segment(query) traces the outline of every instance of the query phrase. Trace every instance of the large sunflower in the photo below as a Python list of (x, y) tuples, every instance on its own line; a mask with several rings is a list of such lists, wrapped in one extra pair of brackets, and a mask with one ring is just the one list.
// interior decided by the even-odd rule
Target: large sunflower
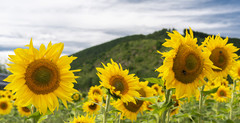
[(231, 98), (231, 93), (229, 87), (221, 86), (217, 89), (219, 90), (214, 94), (212, 95), (214, 95), (214, 99), (220, 102), (225, 102), (229, 99)]
[(27, 107), (17, 106), (18, 111), (22, 117), (25, 116), (30, 116), (31, 114), (31, 110)]
[(230, 74), (233, 78), (233, 79), (237, 80), (235, 79), (240, 79), (240, 61), (238, 61), (234, 63), (234, 67), (232, 67), (232, 71), (231, 69)]
[(4, 114), (2, 115), (9, 114), (11, 112), (12, 106), (12, 105), (9, 99), (7, 98), (0, 98), (0, 114)]
[(198, 87), (202, 86), (206, 82), (203, 80), (206, 75), (208, 75), (212, 74), (212, 67), (214, 67), (212, 62), (209, 60), (210, 52), (202, 52), (202, 49), (195, 43), (197, 43), (197, 39), (193, 37), (193, 33), (191, 29), (190, 30), (190, 34), (189, 34), (186, 29), (186, 36), (184, 37), (179, 33), (177, 31), (173, 31), (173, 33), (168, 33), (170, 39), (166, 39), (166, 41), (163, 45), (163, 46), (173, 48), (168, 52), (166, 52), (162, 53), (158, 51), (166, 59), (163, 61), (163, 65), (156, 70), (160, 73), (159, 76), (166, 80), (166, 89), (175, 88), (176, 88), (176, 94), (177, 98), (185, 97), (183, 96), (189, 97), (196, 93)]
[[(147, 110), (148, 102), (146, 101), (135, 99), (136, 100), (136, 104), (132, 102), (124, 103), (122, 100), (118, 100), (115, 102), (113, 104), (114, 107), (122, 112), (122, 119), (123, 117), (124, 116), (129, 119), (132, 120), (132, 121), (137, 119), (137, 114), (140, 112), (144, 112), (142, 111)], [(152, 97), (155, 92), (153, 92), (155, 91), (151, 89), (153, 88), (148, 87), (148, 82), (140, 82), (139, 84), (141, 88), (142, 89), (137, 90), (141, 95), (141, 97)]]
[(48, 109), (53, 112), (59, 105), (58, 99), (59, 97), (67, 108), (67, 101), (72, 101), (71, 96), (74, 92), (77, 92), (77, 90), (73, 89), (73, 82), (76, 82), (75, 78), (77, 78), (73, 73), (81, 70), (70, 70), (70, 63), (77, 57), (72, 57), (64, 56), (60, 57), (63, 49), (63, 43), (59, 43), (52, 45), (51, 41), (48, 45), (46, 49), (43, 43), (38, 50), (33, 47), (32, 38), (29, 45), (26, 46), (30, 48), (28, 49), (17, 48), (14, 51), (16, 55), (9, 55), (9, 59), (12, 63), (7, 65), (11, 67), (7, 69), (13, 74), (4, 80), (10, 83), (4, 88), (10, 90), (14, 93), (16, 92), (15, 96), (16, 98), (16, 105), (27, 106), (30, 104), (32, 104), (37, 108), (39, 112), (45, 114)]
[(214, 73), (219, 77), (226, 77), (231, 69), (236, 58), (238, 58), (238, 55), (235, 53), (234, 52), (238, 51), (238, 48), (232, 45), (234, 44), (231, 43), (227, 44), (228, 40), (228, 37), (223, 40), (218, 34), (215, 38), (210, 36), (207, 38), (205, 40), (206, 49), (210, 51), (211, 53), (211, 55), (209, 57), (213, 64), (222, 69), (215, 69), (213, 68)]
[(86, 117), (82, 116), (81, 117), (77, 116), (79, 117), (74, 117), (73, 121), (70, 121), (70, 123), (95, 123), (95, 117), (88, 117), (88, 114)]
[(138, 97), (141, 95), (135, 90), (139, 89), (139, 85), (138, 87), (139, 82), (139, 78), (134, 76), (134, 74), (129, 74), (129, 71), (127, 70), (123, 70), (121, 64), (118, 65), (118, 64), (111, 59), (111, 63), (108, 63), (106, 67), (103, 63), (104, 68), (96, 68), (98, 72), (97, 74), (99, 77), (101, 81), (101, 86), (102, 86), (110, 90), (110, 92), (113, 96), (120, 97), (123, 102), (135, 102), (135, 101), (134, 97)]

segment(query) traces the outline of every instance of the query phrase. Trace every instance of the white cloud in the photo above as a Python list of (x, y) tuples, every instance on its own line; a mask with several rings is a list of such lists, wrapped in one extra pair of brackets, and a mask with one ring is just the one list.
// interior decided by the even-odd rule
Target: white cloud
[[(221, 35), (238, 36), (235, 31), (228, 28), (236, 26), (231, 18), (223, 18), (219, 21), (215, 20), (214, 16), (225, 14), (230, 15), (235, 12), (240, 12), (240, 8), (233, 4), (216, 5), (210, 5), (211, 0), (198, 1), (190, 0), (181, 0), (177, 1), (161, 0), (136, 1), (126, 0), (55, 0), (45, 0), (37, 1), (27, 0), (17, 1), (9, 0), (1, 3), (0, 6), (0, 47), (8, 48), (22, 47), (29, 43), (30, 38), (32, 37), (34, 41), (34, 45), (38, 47), (43, 43), (46, 45), (50, 40), (54, 43), (61, 42), (65, 42), (65, 48), (63, 52), (66, 54), (70, 54), (91, 46), (99, 44), (123, 36), (135, 34), (147, 34), (165, 28), (175, 28), (180, 31), (190, 26), (194, 30), (215, 34), (220, 33), (224, 33)], [(75, 41), (77, 45), (72, 45)], [(227, 28), (229, 32), (226, 31)]]

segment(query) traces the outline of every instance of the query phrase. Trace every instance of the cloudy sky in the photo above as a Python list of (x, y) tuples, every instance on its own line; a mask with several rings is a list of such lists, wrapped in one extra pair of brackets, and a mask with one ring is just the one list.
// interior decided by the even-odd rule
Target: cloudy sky
[(13, 54), (13, 49), (24, 46), (29, 43), (31, 36), (33, 39), (35, 47), (39, 47), (41, 43), (46, 44), (50, 41), (54, 43), (63, 42), (65, 46), (63, 53), (68, 55), (92, 46), (103, 43), (110, 40), (124, 36), (135, 34), (148, 34), (162, 29), (163, 28), (174, 28), (182, 33), (183, 29), (190, 26), (193, 30), (205, 32), (211, 34), (216, 34), (220, 33), (221, 36), (235, 37), (240, 38), (240, 2), (237, 0), (203, 0), (199, 1), (191, 0), (50, 0), (43, 0), (39, 1), (33, 0), (0, 0), (0, 62), (6, 62), (8, 54)]

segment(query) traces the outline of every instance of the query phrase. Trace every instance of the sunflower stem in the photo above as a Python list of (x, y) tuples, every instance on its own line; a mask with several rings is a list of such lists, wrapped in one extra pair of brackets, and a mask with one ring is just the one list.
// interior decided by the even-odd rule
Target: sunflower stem
[[(171, 89), (167, 89), (169, 90), (166, 90), (165, 100), (165, 104), (168, 104), (170, 100), (171, 93)], [(167, 110), (163, 112), (162, 119), (162, 123), (165, 123), (166, 119), (166, 115), (168, 111), (169, 110)]]
[(203, 92), (205, 85), (203, 85), (200, 92), (199, 106), (199, 114), (200, 112), (198, 123), (202, 123), (202, 115), (201, 117), (202, 112), (203, 98), (204, 94), (203, 96)]
[(232, 88), (233, 91), (232, 92), (230, 106), (230, 112), (229, 119), (232, 120), (233, 108), (234, 94), (235, 93), (236, 81), (234, 81), (233, 84), (233, 90)]
[(108, 93), (106, 99), (106, 104), (103, 118), (103, 123), (106, 123), (107, 119), (107, 114), (109, 106), (110, 100), (110, 95)]
[[(32, 117), (32, 121), (33, 123), (37, 123), (37, 121), (38, 121), (36, 117)], [(34, 114), (36, 111), (36, 107), (32, 105), (32, 108), (34, 110), (32, 110)]]

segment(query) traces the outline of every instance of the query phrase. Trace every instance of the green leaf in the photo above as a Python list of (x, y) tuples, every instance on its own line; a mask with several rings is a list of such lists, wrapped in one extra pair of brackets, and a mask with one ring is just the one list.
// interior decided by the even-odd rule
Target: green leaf
[(217, 88), (214, 88), (208, 91), (204, 91), (202, 92), (205, 96), (208, 95), (213, 94), (211, 93), (216, 93), (219, 87), (215, 87)]
[(160, 86), (164, 87), (164, 81), (162, 79), (154, 78), (142, 78), (145, 80), (151, 83), (159, 84)]

